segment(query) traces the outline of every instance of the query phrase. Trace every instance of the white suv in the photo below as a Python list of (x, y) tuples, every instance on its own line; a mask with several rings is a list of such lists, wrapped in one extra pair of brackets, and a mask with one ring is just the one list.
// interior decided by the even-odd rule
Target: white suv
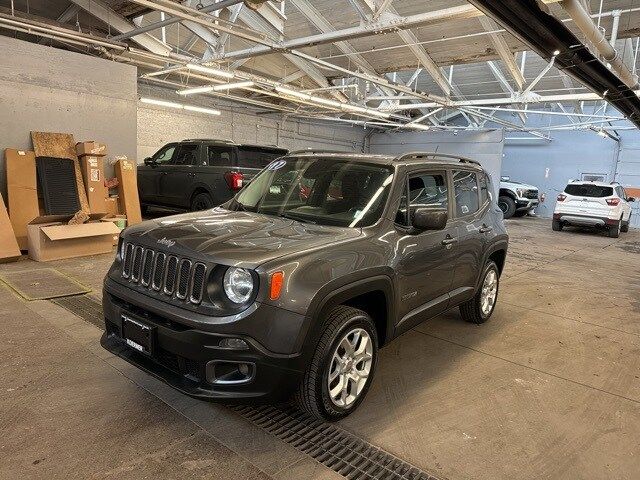
[(607, 229), (610, 237), (618, 238), (621, 232), (627, 232), (631, 221), (631, 204), (635, 199), (627, 196), (622, 186), (616, 183), (609, 184), (601, 182), (572, 181), (566, 187), (563, 193), (559, 194), (554, 212), (552, 226), (554, 231), (560, 231), (566, 225), (599, 227)]

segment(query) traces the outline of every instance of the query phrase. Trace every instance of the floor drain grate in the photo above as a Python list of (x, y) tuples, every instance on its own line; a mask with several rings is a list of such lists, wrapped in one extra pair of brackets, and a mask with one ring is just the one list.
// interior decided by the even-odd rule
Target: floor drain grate
[(271, 406), (234, 406), (234, 410), (263, 429), (295, 447), (346, 478), (356, 480), (382, 479), (397, 480), (437, 480), (436, 478), (389, 453), (332, 424), (325, 423), (293, 407)]
[(78, 295), (76, 296), (62, 297), (50, 300), (55, 304), (61, 306), (75, 315), (104, 330), (104, 317), (101, 303), (92, 297), (87, 295)]
[[(292, 406), (256, 405), (258, 406), (231, 406), (232, 409), (267, 432), (277, 437), (341, 475), (351, 480), (439, 480), (416, 467), (344, 430), (336, 425), (322, 422)], [(103, 313), (101, 303), (86, 294), (82, 296), (64, 297), (51, 300), (77, 316), (104, 329)]]

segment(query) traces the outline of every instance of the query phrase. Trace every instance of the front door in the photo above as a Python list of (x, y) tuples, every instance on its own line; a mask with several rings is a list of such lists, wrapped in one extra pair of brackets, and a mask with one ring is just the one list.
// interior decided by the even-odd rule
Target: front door
[(162, 167), (168, 164), (172, 159), (178, 144), (168, 144), (161, 149), (153, 156), (148, 164), (140, 165), (137, 170), (138, 186), (140, 201), (145, 204), (151, 204), (158, 203), (159, 187), (160, 179), (162, 175)]
[(450, 183), (446, 171), (409, 173), (407, 185), (409, 204), (407, 209), (407, 193), (403, 195), (399, 209), (396, 215), (396, 222), (398, 239), (396, 252), (398, 261), (396, 265), (397, 279), (397, 309), (399, 316), (398, 333), (406, 330), (426, 319), (442, 312), (447, 309), (457, 250), (456, 238), (457, 230), (450, 220), (444, 230), (416, 232), (411, 229), (411, 214), (417, 208), (447, 209), (451, 215)]
[(190, 200), (189, 195), (191, 191), (191, 185), (195, 180), (196, 176), (194, 170), (198, 162), (199, 156), (199, 144), (193, 143), (188, 143), (179, 145), (171, 161), (167, 165), (160, 168), (159, 195), (159, 200), (163, 205), (181, 208), (189, 208), (190, 204)]

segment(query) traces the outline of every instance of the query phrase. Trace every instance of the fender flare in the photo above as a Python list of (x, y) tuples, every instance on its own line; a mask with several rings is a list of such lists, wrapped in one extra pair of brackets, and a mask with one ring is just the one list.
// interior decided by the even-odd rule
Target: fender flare
[(387, 309), (386, 313), (385, 338), (387, 344), (393, 334), (395, 307), (395, 296), (392, 278), (385, 274), (379, 274), (350, 282), (336, 287), (336, 281), (331, 282), (322, 287), (312, 299), (307, 310), (306, 327), (299, 339), (300, 344), (298, 350), (307, 351), (302, 354), (311, 354), (314, 349), (308, 347), (314, 345), (321, 334), (323, 325), (322, 319), (331, 309), (354, 297), (377, 290), (382, 291), (385, 296)]
[[(513, 200), (517, 200), (517, 196), (516, 193), (511, 190), (507, 188), (500, 188), (499, 191), (499, 196), (507, 196), (513, 199)], [(503, 193), (504, 191), (504, 195)]]
[[(495, 241), (487, 248), (483, 258), (483, 270), (490, 256), (494, 253), (500, 250), (504, 250), (505, 254), (505, 263), (506, 261), (506, 256), (508, 252), (508, 239), (499, 239)], [(480, 275), (477, 281), (476, 288), (474, 292), (474, 296), (480, 286), (481, 281), (482, 283), (482, 275)]]

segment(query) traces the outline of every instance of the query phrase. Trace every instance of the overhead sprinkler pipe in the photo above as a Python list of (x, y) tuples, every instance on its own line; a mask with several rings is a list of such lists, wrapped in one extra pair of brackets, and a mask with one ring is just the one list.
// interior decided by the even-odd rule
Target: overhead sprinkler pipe
[(579, 0), (561, 0), (560, 4), (570, 16), (576, 25), (588, 40), (611, 66), (611, 68), (629, 88), (636, 89), (640, 87), (637, 75), (632, 74), (614, 48), (594, 22)]

